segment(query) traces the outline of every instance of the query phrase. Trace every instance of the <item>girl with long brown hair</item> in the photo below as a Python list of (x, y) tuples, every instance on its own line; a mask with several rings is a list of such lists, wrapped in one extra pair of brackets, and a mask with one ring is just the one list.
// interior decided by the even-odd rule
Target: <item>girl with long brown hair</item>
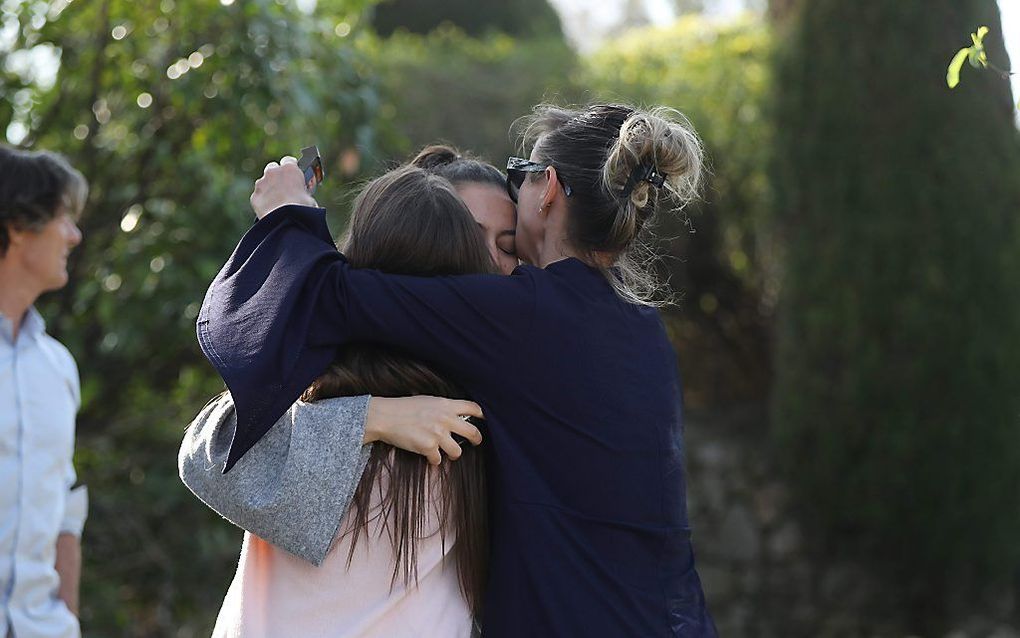
[[(425, 457), (382, 443), (374, 444), (348, 511), (340, 522), (335, 541), (317, 567), (270, 543), (277, 539), (271, 528), (254, 526), (266, 538), (246, 533), (239, 567), (219, 615), (214, 635), (433, 636), (469, 636), (483, 596), (487, 555), (487, 509), (483, 451), (465, 443), (450, 456), (459, 460), (432, 466)], [(490, 165), (462, 157), (449, 147), (428, 147), (412, 163), (372, 181), (357, 198), (348, 230), (340, 244), (354, 264), (390, 273), (432, 276), (495, 272), (501, 255), (512, 256), (512, 243), (504, 240), (513, 227), (513, 204), (506, 195), (502, 175)], [(333, 397), (370, 395), (375, 398), (427, 395), (466, 399), (465, 393), (441, 371), (400, 351), (375, 344), (360, 344), (346, 349), (304, 393), (298, 403), (312, 404)], [(187, 471), (182, 446), (182, 479), (215, 509), (216, 498)], [(470, 211), (458, 195), (467, 186), (477, 187)], [(315, 482), (313, 475), (298, 480)], [(291, 427), (303, 425), (296, 418)]]

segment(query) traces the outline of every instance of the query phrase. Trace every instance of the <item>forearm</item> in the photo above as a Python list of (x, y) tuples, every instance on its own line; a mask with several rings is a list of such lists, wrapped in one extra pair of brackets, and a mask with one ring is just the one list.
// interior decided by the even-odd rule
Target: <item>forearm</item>
[(58, 597), (62, 600), (70, 611), (77, 616), (79, 612), (79, 597), (81, 566), (81, 551), (79, 538), (73, 534), (61, 533), (58, 537), (56, 545), (56, 553), (55, 568), (59, 577)]

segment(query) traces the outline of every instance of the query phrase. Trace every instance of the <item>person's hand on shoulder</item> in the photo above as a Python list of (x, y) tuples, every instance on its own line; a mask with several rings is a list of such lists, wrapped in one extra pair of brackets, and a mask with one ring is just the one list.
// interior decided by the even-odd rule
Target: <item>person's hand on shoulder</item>
[(256, 180), (250, 200), (251, 205), (258, 219), (262, 219), (272, 211), (285, 205), (293, 204), (318, 207), (317, 203), (306, 188), (304, 176), (294, 157), (287, 156), (282, 158), (280, 162), (270, 162), (266, 166), (262, 177)]

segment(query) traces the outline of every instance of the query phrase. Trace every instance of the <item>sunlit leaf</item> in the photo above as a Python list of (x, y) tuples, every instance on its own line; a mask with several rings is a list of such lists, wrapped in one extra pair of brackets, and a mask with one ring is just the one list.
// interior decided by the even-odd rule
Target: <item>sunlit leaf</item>
[(971, 66), (975, 68), (981, 68), (980, 53), (975, 47), (971, 47), (967, 49), (968, 55), (968, 61)]
[(971, 34), (973, 45), (969, 49), (969, 61), (972, 66), (976, 68), (982, 68), (987, 67), (987, 56), (983, 44), (983, 38), (989, 31), (988, 26), (981, 26), (977, 32)]
[(947, 72), (947, 83), (950, 89), (954, 88), (959, 84), (960, 78), (960, 72), (965, 61), (968, 59), (970, 48), (961, 48), (953, 58), (949, 65)]

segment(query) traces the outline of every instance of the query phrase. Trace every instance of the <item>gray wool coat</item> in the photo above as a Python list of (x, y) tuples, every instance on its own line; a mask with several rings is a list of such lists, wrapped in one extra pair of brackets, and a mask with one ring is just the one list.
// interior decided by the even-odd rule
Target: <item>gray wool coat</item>
[(350, 504), (370, 455), (372, 444), (363, 444), (365, 419), (370, 396), (360, 396), (320, 400), (314, 403), (296, 402), (256, 445), (244, 455), (227, 474), (222, 472), (236, 424), (233, 401), (229, 393), (225, 392), (208, 403), (188, 427), (179, 452), (178, 464), (181, 480), (205, 504), (235, 525), (315, 565), (321, 564), (332, 544), (342, 518)]

